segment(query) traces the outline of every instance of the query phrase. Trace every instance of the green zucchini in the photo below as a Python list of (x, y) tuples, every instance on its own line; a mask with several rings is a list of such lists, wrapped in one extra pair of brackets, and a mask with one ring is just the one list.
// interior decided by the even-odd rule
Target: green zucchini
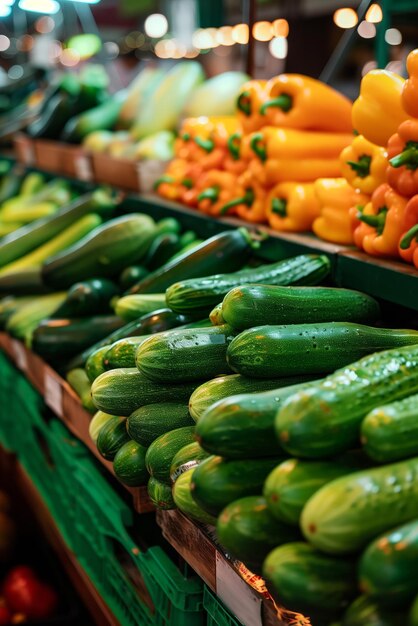
[[(357, 598), (348, 608), (343, 617), (342, 626), (405, 626), (408, 624), (407, 617), (404, 612), (392, 611), (385, 607), (380, 606), (372, 599), (366, 595), (362, 595)], [(417, 622), (409, 625), (416, 626)]]
[(211, 406), (220, 400), (240, 394), (249, 394), (262, 392), (276, 389), (308, 380), (308, 377), (275, 378), (271, 379), (255, 379), (247, 378), (238, 374), (230, 374), (232, 375), (219, 376), (200, 385), (192, 394), (189, 401), (189, 408), (190, 414), (197, 423), (206, 410)]
[(118, 288), (111, 280), (100, 278), (95, 278), (76, 283), (68, 290), (66, 299), (55, 313), (55, 316), (61, 318), (68, 317), (72, 318), (77, 317), (89, 316), (111, 312), (110, 302), (112, 298), (118, 294)]
[(179, 249), (179, 239), (178, 235), (172, 232), (163, 232), (156, 237), (152, 243), (143, 262), (146, 268), (150, 271), (156, 270), (168, 261)]
[(223, 318), (222, 311), (222, 303), (217, 305), (212, 309), (212, 310), (209, 315), (209, 318), (212, 324), (216, 326), (220, 325), (225, 324), (225, 319)]
[(235, 338), (228, 347), (227, 358), (230, 367), (235, 371), (246, 376), (259, 378), (302, 374), (321, 375), (330, 373), (368, 354), (387, 349), (418, 343), (418, 331), (386, 329), (360, 325), (349, 322), (331, 322), (320, 324), (296, 324), (277, 326), (260, 326), (244, 331)]
[(194, 426), (185, 426), (167, 432), (160, 436), (151, 443), (147, 450), (145, 462), (149, 474), (158, 480), (165, 483), (170, 484), (170, 469), (172, 461), (177, 452), (186, 445), (194, 441)]
[(93, 383), (95, 379), (105, 371), (104, 360), (106, 354), (109, 348), (105, 347), (97, 350), (90, 355), (86, 362), (85, 370), (90, 382)]
[[(412, 604), (409, 616), (409, 623), (408, 621), (409, 626), (418, 626), (418, 594)], [(396, 626), (404, 626), (402, 625), (406, 622), (403, 622), (398, 625), (397, 623)], [(386, 625), (381, 625), (384, 626)]]
[(127, 441), (118, 450), (113, 461), (113, 467), (116, 477), (124, 484), (130, 487), (136, 487), (142, 485), (146, 485), (148, 480), (148, 474), (145, 463), (146, 448), (134, 441)]
[(359, 440), (361, 423), (368, 412), (374, 408), (418, 392), (418, 346), (413, 345), (394, 349), (368, 356), (340, 370), (290, 397), (279, 411), (276, 418), (276, 432), (282, 445), (291, 455), (312, 458), (320, 458), (332, 456), (356, 446)]
[(348, 559), (341, 559), (322, 554), (305, 542), (295, 542), (286, 544), (275, 549), (268, 555), (263, 564), (263, 574), (265, 579), (270, 582), (276, 595), (287, 608), (296, 611), (306, 612), (310, 614), (317, 611), (330, 615), (339, 614), (356, 594), (356, 566), (355, 561)]
[(193, 474), (191, 488), (193, 497), (197, 504), (210, 514), (216, 516), (230, 503), (245, 496), (256, 495), (260, 494), (265, 479), (272, 469), (282, 460), (280, 457), (255, 459), (235, 460), (223, 459), (217, 456), (211, 456), (197, 466)]
[(11, 273), (0, 275), (0, 294), (29, 295), (29, 294), (36, 295), (51, 293), (53, 291), (42, 282), (41, 268), (36, 266), (31, 268)]
[(414, 599), (418, 589), (418, 571), (417, 567), (418, 555), (418, 519), (409, 523), (391, 530), (375, 539), (367, 548), (361, 557), (359, 563), (359, 581), (361, 590), (382, 605), (401, 608), (406, 606)]
[(108, 460), (113, 461), (117, 453), (122, 446), (130, 440), (129, 436), (126, 430), (126, 420), (120, 417), (116, 417), (111, 420), (107, 421), (100, 430), (96, 442), (97, 448), (102, 457)]
[(147, 276), (149, 272), (146, 268), (141, 265), (131, 265), (133, 266), (126, 267), (120, 275), (118, 282), (123, 290), (126, 290), (130, 288), (135, 284)]
[(0, 329), (4, 328), (10, 316), (19, 309), (19, 307), (31, 302), (33, 298), (29, 296), (22, 296), (18, 297), (14, 296), (6, 296), (0, 299)]
[(189, 245), (193, 243), (197, 240), (197, 236), (195, 232), (191, 230), (187, 230), (180, 235), (180, 248), (182, 249)]
[(115, 313), (126, 322), (135, 320), (142, 316), (165, 307), (165, 294), (140, 294), (136, 295), (130, 295), (119, 298), (115, 305)]
[(133, 411), (142, 406), (164, 402), (187, 402), (190, 395), (197, 385), (190, 383), (165, 385), (156, 383), (149, 380), (135, 368), (121, 368), (108, 371), (99, 376), (92, 385), (92, 394), (94, 403), (97, 408), (108, 413), (129, 416)]
[(165, 433), (181, 427), (193, 425), (193, 421), (189, 414), (187, 404), (180, 404), (172, 402), (159, 403), (143, 406), (136, 410), (128, 417), (127, 424), (127, 429), (131, 438), (147, 448), (155, 439), (156, 439)]
[(268, 324), (297, 324), (341, 321), (367, 323), (374, 322), (379, 318), (380, 310), (378, 303), (371, 297), (358, 291), (326, 287), (288, 287), (264, 285), (244, 285), (236, 287), (227, 293), (222, 304), (222, 314), (226, 322), (238, 329), (243, 330), (256, 326)]
[(124, 101), (123, 92), (112, 95), (103, 102), (70, 118), (66, 123), (62, 131), (60, 139), (65, 142), (74, 143), (80, 143), (86, 136), (95, 131), (112, 130), (118, 119), (118, 117)]
[(89, 435), (92, 441), (95, 443), (97, 442), (98, 435), (102, 427), (111, 419), (117, 417), (117, 416), (107, 414), (101, 411), (97, 411), (92, 418), (89, 425)]
[(177, 218), (171, 217), (163, 218), (157, 222), (157, 229), (159, 234), (168, 233), (172, 233), (178, 235), (180, 232), (182, 227), (180, 222)]
[(124, 367), (132, 368), (136, 367), (135, 357), (138, 346), (153, 335), (143, 335), (136, 337), (128, 337), (118, 340), (110, 346), (105, 346), (99, 350), (105, 350), (103, 361), (104, 366), (106, 370)]
[(365, 417), (361, 425), (361, 439), (364, 450), (375, 462), (386, 463), (418, 455), (418, 393), (387, 405), (375, 408)]
[(76, 368), (69, 371), (66, 376), (66, 380), (80, 398), (82, 406), (91, 413), (96, 413), (96, 408), (93, 402), (91, 392), (91, 384), (84, 369)]
[(242, 270), (235, 273), (228, 273), (212, 275), (202, 278), (194, 278), (178, 282), (169, 287), (166, 292), (167, 304), (172, 310), (179, 312), (189, 312), (196, 309), (209, 311), (214, 306), (233, 288), (252, 283), (260, 283), (274, 285), (314, 285), (320, 283), (330, 272), (330, 262), (327, 256), (307, 255), (302, 255), (275, 263)]
[(118, 275), (124, 267), (141, 260), (154, 236), (155, 230), (155, 223), (152, 218), (144, 214), (130, 214), (112, 220), (97, 228), (77, 243), (60, 254), (50, 258), (43, 266), (42, 271), (43, 279), (47, 285), (58, 285), (69, 287), (75, 282), (93, 277), (113, 277)]
[(174, 456), (170, 468), (170, 478), (173, 483), (185, 472), (192, 468), (196, 467), (199, 463), (211, 455), (203, 449), (198, 442), (194, 441), (182, 447)]
[(301, 520), (302, 531), (307, 539), (320, 550), (334, 554), (344, 554), (357, 551), (380, 534), (401, 524), (414, 520), (418, 515), (418, 457), (394, 464), (352, 473), (332, 481), (324, 486), (310, 498), (303, 510)]
[(198, 247), (204, 243), (204, 239), (195, 239), (195, 240), (191, 242), (183, 247), (171, 257), (168, 263), (177, 259), (185, 254), (190, 252)]
[(167, 263), (131, 288), (129, 293), (161, 293), (176, 281), (210, 275), (227, 267), (233, 270), (240, 269), (250, 255), (253, 248), (257, 245), (252, 239), (248, 231), (243, 228), (235, 230), (226, 231), (212, 237), (190, 251), (182, 254)]
[(229, 369), (226, 360), (227, 347), (233, 336), (233, 329), (228, 326), (168, 331), (150, 338), (138, 347), (136, 355), (136, 364), (139, 370), (151, 380), (159, 382), (169, 382), (192, 381), (212, 378), (217, 375), (227, 373)]
[(191, 481), (194, 468), (192, 468), (180, 475), (173, 486), (172, 492), (174, 503), (181, 512), (193, 520), (203, 524), (216, 525), (216, 519), (217, 518), (205, 512), (193, 499), (191, 493)]
[(64, 291), (50, 294), (38, 296), (28, 303), (19, 307), (9, 318), (6, 325), (6, 331), (15, 337), (20, 339), (24, 339), (31, 336), (31, 335), (42, 319), (46, 318), (53, 314), (60, 304), (64, 301), (66, 294)]
[(227, 552), (237, 559), (244, 562), (251, 571), (260, 572), (265, 557), (276, 547), (285, 543), (296, 541), (300, 539), (300, 532), (274, 518), (269, 510), (265, 499), (261, 496), (248, 496), (237, 500), (228, 505), (219, 515), (216, 528), (218, 539)]
[(148, 494), (152, 503), (153, 503), (155, 507), (159, 509), (166, 510), (175, 509), (176, 507), (175, 503), (172, 496), (172, 492), (171, 485), (166, 484), (161, 482), (154, 477), (150, 477), (147, 486)]

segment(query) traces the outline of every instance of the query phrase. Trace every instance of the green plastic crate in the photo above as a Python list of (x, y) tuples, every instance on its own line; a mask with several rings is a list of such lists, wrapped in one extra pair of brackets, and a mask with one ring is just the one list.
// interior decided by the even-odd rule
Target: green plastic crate
[(207, 586), (205, 585), (203, 597), (203, 605), (207, 613), (207, 626), (242, 626), (242, 623), (234, 616), (230, 612), (223, 604), (216, 595), (213, 594)]

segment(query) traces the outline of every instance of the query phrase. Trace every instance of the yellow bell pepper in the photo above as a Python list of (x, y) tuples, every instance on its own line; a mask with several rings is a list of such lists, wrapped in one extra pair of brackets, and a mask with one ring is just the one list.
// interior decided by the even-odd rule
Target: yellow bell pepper
[(316, 132), (274, 127), (266, 127), (250, 136), (250, 147), (253, 153), (263, 162), (270, 158), (277, 159), (283, 158), (286, 159), (302, 159), (317, 158), (334, 159), (338, 158), (342, 150), (352, 142), (352, 133), (346, 133)]
[(254, 178), (258, 179), (259, 183), (267, 187), (271, 187), (281, 182), (314, 182), (317, 178), (332, 177), (337, 177), (341, 175), (339, 158), (330, 159), (322, 158), (308, 158), (304, 159), (300, 158), (283, 158), (279, 159), (269, 159), (263, 163), (258, 159), (254, 159), (248, 164), (248, 168)]
[(400, 124), (409, 117), (403, 108), (401, 95), (405, 80), (396, 73), (385, 70), (372, 70), (362, 78), (359, 96), (352, 106), (352, 120), (353, 126), (357, 132), (373, 143), (380, 146), (386, 146), (390, 136), (396, 132)]
[(314, 185), (311, 183), (304, 184), (291, 182), (286, 182), (277, 185), (272, 189), (267, 198), (266, 205), (266, 214), (270, 225), (275, 231), (297, 232), (301, 232), (310, 230), (313, 222), (320, 212), (320, 203), (315, 193)]
[(356, 136), (349, 147), (348, 145), (340, 154), (341, 172), (351, 186), (363, 193), (370, 194), (380, 185), (386, 181), (386, 170), (388, 166), (387, 152), (384, 148), (376, 145), (367, 140), (363, 135)]
[(418, 116), (418, 49), (414, 49), (407, 57), (406, 65), (409, 76), (404, 85), (402, 92), (402, 102), (404, 110), (412, 117), (417, 118)]

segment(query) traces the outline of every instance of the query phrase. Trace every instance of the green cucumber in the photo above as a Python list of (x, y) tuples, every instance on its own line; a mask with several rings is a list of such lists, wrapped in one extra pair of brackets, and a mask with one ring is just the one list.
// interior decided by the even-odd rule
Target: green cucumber
[(194, 441), (182, 447), (174, 456), (170, 468), (170, 478), (173, 483), (185, 472), (192, 468), (196, 467), (199, 463), (211, 455), (203, 449), (198, 442)]
[(245, 269), (235, 273), (219, 274), (196, 279), (182, 280), (169, 287), (166, 292), (167, 304), (172, 310), (179, 312), (189, 312), (196, 309), (209, 311), (214, 306), (232, 289), (246, 284), (257, 283), (276, 285), (314, 285), (320, 283), (330, 272), (330, 262), (327, 256), (302, 255), (293, 258), (280, 261), (276, 263), (260, 266), (255, 268)]
[(300, 534), (297, 530), (278, 521), (271, 515), (265, 500), (262, 496), (248, 496), (239, 499), (228, 505), (219, 515), (216, 528), (218, 539), (227, 552), (237, 559), (244, 562), (251, 571), (260, 572), (265, 557), (277, 546), (300, 539)]
[(80, 143), (86, 136), (95, 131), (112, 130), (117, 121), (124, 100), (123, 93), (119, 92), (109, 97), (103, 102), (81, 113), (70, 118), (66, 123), (62, 131), (61, 138), (62, 141), (72, 143)]
[(204, 511), (194, 500), (191, 493), (191, 484), (194, 468), (191, 468), (179, 476), (173, 486), (172, 492), (174, 503), (181, 512), (193, 520), (203, 524), (216, 525), (216, 517), (213, 516)]
[(194, 426), (185, 426), (167, 432), (160, 436), (151, 443), (147, 450), (146, 457), (146, 466), (149, 474), (158, 480), (165, 483), (170, 484), (170, 469), (172, 461), (177, 452), (186, 445), (194, 441)]
[(68, 290), (66, 299), (53, 316), (62, 318), (67, 317), (77, 317), (90, 316), (98, 314), (111, 313), (110, 300), (118, 294), (118, 288), (113, 282), (107, 279), (94, 278), (86, 281), (76, 283)]
[(151, 380), (159, 382), (169, 382), (192, 381), (212, 378), (218, 374), (223, 374), (229, 371), (226, 361), (226, 355), (227, 347), (233, 336), (233, 329), (227, 326), (169, 331), (150, 338), (139, 346), (136, 355), (136, 364), (139, 370)]
[(232, 375), (219, 376), (200, 385), (192, 394), (189, 401), (189, 411), (194, 420), (198, 422), (206, 410), (216, 402), (223, 399), (240, 394), (245, 394), (258, 393), (276, 389), (283, 387), (310, 379), (307, 377), (283, 378), (263, 379), (255, 379), (247, 378), (238, 374), (230, 374)]
[(180, 404), (173, 402), (160, 403), (143, 406), (136, 410), (128, 417), (127, 424), (127, 429), (130, 437), (142, 445), (147, 447), (156, 439), (165, 433), (181, 427), (193, 425), (193, 421), (189, 414), (187, 404)]
[(198, 505), (210, 514), (216, 516), (229, 504), (239, 498), (260, 493), (265, 479), (272, 469), (281, 461), (280, 457), (242, 460), (230, 460), (215, 456), (210, 456), (196, 467), (192, 480), (192, 495)]
[(135, 368), (121, 368), (103, 373), (92, 383), (92, 396), (95, 407), (108, 413), (129, 416), (133, 411), (142, 406), (164, 402), (186, 402), (197, 385), (192, 383), (176, 384), (158, 384), (149, 380)]
[(152, 503), (153, 503), (155, 507), (159, 509), (166, 510), (175, 509), (176, 505), (173, 499), (171, 486), (158, 480), (154, 477), (150, 477), (147, 486), (148, 494)]
[[(358, 597), (348, 608), (343, 617), (342, 626), (405, 626), (408, 624), (407, 617), (404, 612), (395, 611), (391, 611), (384, 607), (380, 606), (368, 596), (364, 595)], [(417, 626), (418, 621), (410, 624), (410, 626)]]
[(292, 458), (284, 461), (271, 472), (265, 481), (263, 493), (270, 511), (275, 518), (288, 524), (299, 526), (302, 511), (307, 501), (323, 486), (335, 479), (355, 470), (333, 461), (304, 461)]
[(196, 428), (196, 437), (204, 449), (213, 454), (229, 458), (240, 459), (255, 457), (267, 457), (275, 455), (285, 455), (275, 434), (275, 415), (285, 399), (307, 385), (303, 383), (259, 393), (231, 396), (212, 405), (203, 415), (198, 422)]
[(220, 325), (225, 324), (225, 319), (223, 318), (222, 309), (222, 304), (217, 304), (212, 310), (209, 315), (209, 318), (212, 324), (216, 326)]
[(96, 443), (100, 431), (103, 426), (111, 419), (117, 417), (117, 416), (107, 414), (101, 411), (97, 411), (92, 418), (89, 425), (89, 435), (92, 441)]
[(97, 350), (90, 355), (86, 362), (85, 370), (90, 382), (93, 383), (95, 379), (105, 371), (104, 360), (106, 354), (109, 348), (105, 347)]
[(222, 314), (226, 322), (238, 329), (243, 330), (256, 326), (270, 324), (298, 324), (341, 321), (367, 323), (376, 321), (380, 314), (380, 309), (378, 304), (371, 296), (353, 290), (325, 287), (288, 287), (264, 285), (259, 284), (238, 286), (227, 293), (222, 304)]
[(363, 418), (374, 408), (418, 392), (418, 346), (412, 345), (375, 354), (364, 358), (297, 393), (288, 399), (278, 413), (276, 419), (276, 432), (282, 445), (291, 455), (312, 458), (332, 456), (356, 446), (360, 436), (360, 428)]
[(348, 322), (331, 322), (320, 324), (296, 324), (277, 326), (259, 326), (242, 332), (229, 345), (227, 355), (228, 363), (233, 370), (244, 375), (257, 378), (303, 374), (321, 375), (330, 373), (368, 354), (397, 347), (418, 343), (418, 331), (376, 328)]
[(418, 519), (407, 524), (396, 528), (380, 536), (367, 547), (359, 562), (359, 581), (361, 590), (382, 605), (400, 608), (404, 607), (412, 601), (417, 593), (418, 587)]
[(112, 462), (121, 447), (130, 440), (129, 436), (126, 430), (126, 420), (120, 417), (116, 417), (111, 420), (107, 421), (100, 430), (96, 444), (98, 450), (102, 457)]
[(105, 346), (99, 349), (105, 350), (103, 361), (104, 366), (106, 370), (121, 368), (135, 368), (136, 364), (135, 357), (138, 346), (153, 335), (142, 335), (144, 336), (132, 337), (128, 337), (118, 340), (110, 346)]
[(361, 425), (361, 439), (364, 450), (375, 462), (386, 463), (418, 455), (418, 393), (387, 405), (375, 408), (365, 417)]
[(146, 484), (148, 479), (148, 474), (145, 463), (146, 448), (134, 441), (127, 441), (118, 450), (114, 458), (113, 467), (116, 477), (124, 484), (130, 487), (135, 487)]
[(91, 384), (84, 369), (80, 368), (76, 368), (69, 371), (66, 376), (66, 380), (80, 398), (82, 406), (91, 413), (96, 413), (96, 408), (93, 402), (91, 392)]
[(288, 609), (310, 613), (317, 611), (330, 615), (339, 614), (356, 594), (356, 571), (355, 562), (349, 559), (341, 559), (322, 554), (306, 543), (300, 542), (295, 542), (275, 548), (266, 558), (263, 565), (263, 576), (270, 583), (280, 600)]
[(157, 222), (157, 229), (159, 234), (168, 233), (179, 234), (182, 227), (180, 222), (177, 218), (171, 217), (163, 218)]
[(140, 265), (134, 265), (128, 267), (124, 269), (119, 278), (119, 283), (122, 289), (126, 290), (130, 288), (148, 275), (149, 271), (144, 267)]
[(334, 554), (344, 554), (357, 551), (380, 534), (399, 525), (413, 520), (418, 517), (418, 457), (398, 463), (351, 473), (346, 476), (332, 481), (324, 486), (309, 499), (302, 512), (301, 525), (305, 537), (320, 550)]
[(135, 320), (139, 317), (165, 307), (165, 294), (139, 294), (137, 295), (130, 295), (119, 298), (115, 305), (115, 313), (126, 322)]

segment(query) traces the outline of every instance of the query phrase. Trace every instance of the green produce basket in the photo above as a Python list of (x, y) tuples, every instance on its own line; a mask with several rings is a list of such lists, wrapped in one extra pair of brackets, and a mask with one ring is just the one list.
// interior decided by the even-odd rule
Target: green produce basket
[(19, 403), (15, 388), (17, 376), (21, 376), (14, 366), (13, 366), (5, 354), (0, 352), (0, 401), (3, 408), (0, 420), (0, 442), (9, 452), (16, 452), (19, 441), (19, 436), (23, 427), (17, 414), (19, 407)]
[(207, 626), (242, 626), (242, 623), (234, 616), (228, 610), (217, 597), (217, 596), (212, 593), (206, 585), (205, 587), (203, 597), (203, 605), (207, 613)]

